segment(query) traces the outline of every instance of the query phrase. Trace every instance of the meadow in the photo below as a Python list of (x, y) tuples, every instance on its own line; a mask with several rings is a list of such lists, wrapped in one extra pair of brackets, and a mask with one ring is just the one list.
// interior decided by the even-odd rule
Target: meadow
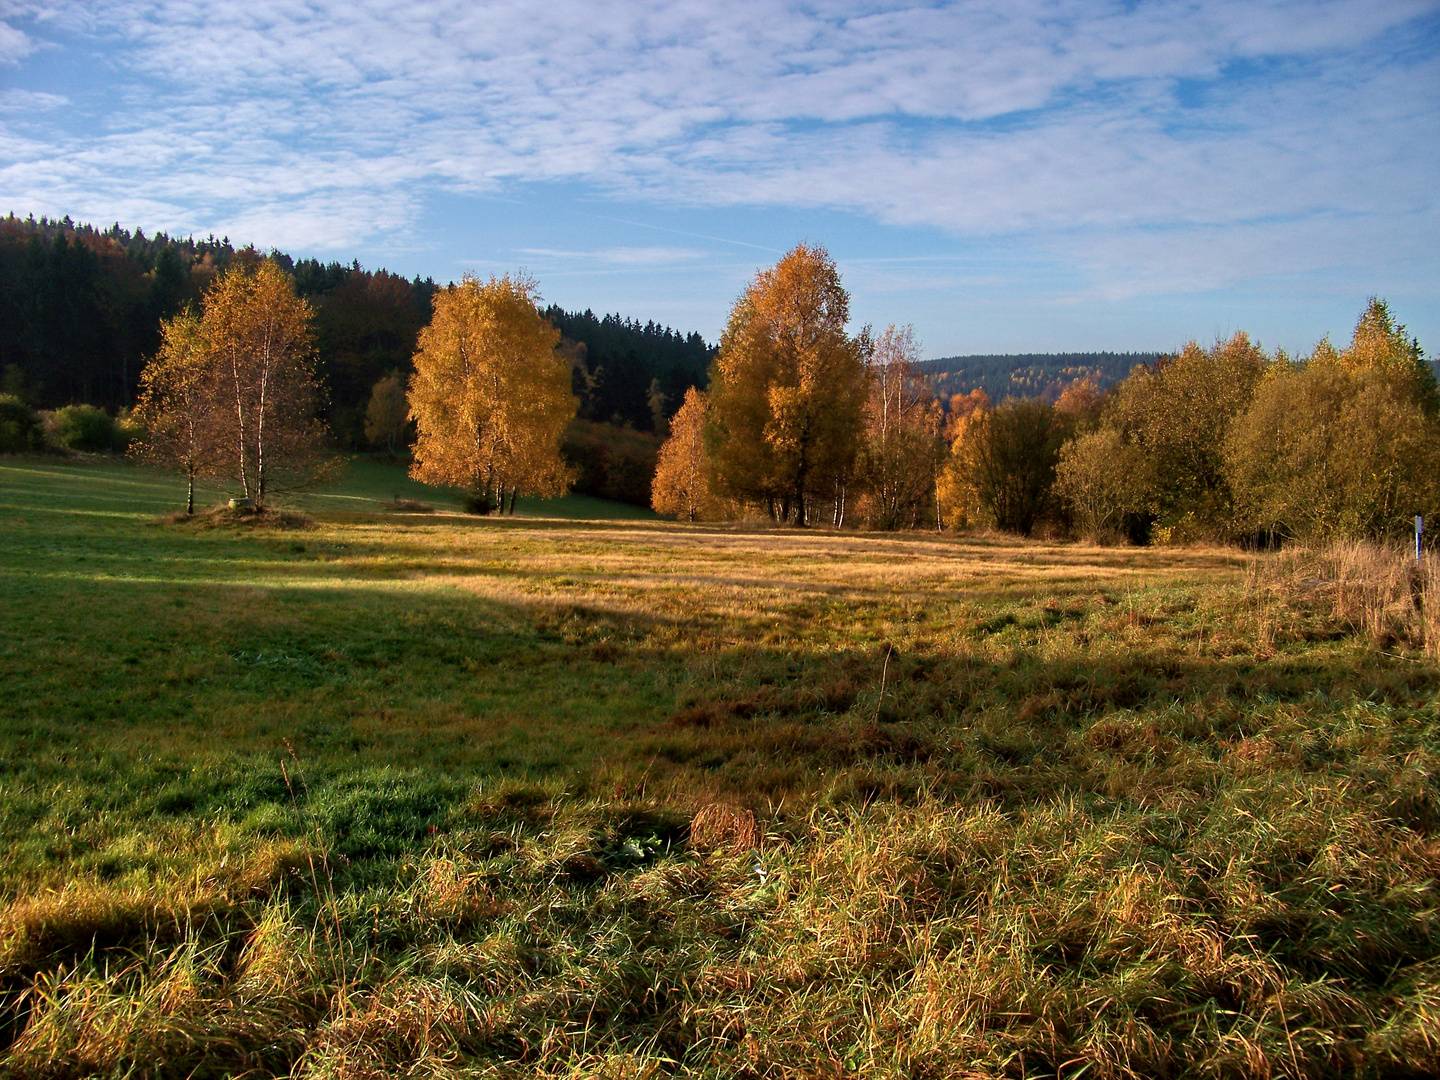
[(1428, 1076), (1440, 1071), (1440, 717), (1440, 668), (1418, 640), (1340, 604), (1336, 564), (1303, 552), (1257, 555), (1222, 548), (1109, 548), (997, 538), (677, 524), (591, 499), (522, 503), (514, 519), (463, 516), (457, 496), (413, 486), (398, 467), (360, 461), (330, 490), (292, 499), (293, 515), (265, 524), (221, 514), (179, 519), (180, 482), (124, 463), (0, 457), (0, 1072), (12, 1077), (583, 1077), (1017, 1077)]

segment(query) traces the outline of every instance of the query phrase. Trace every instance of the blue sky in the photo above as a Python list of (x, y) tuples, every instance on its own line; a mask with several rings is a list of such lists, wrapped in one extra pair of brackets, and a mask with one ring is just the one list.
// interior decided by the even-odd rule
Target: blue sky
[(825, 244), (840, 264), (857, 322), (914, 324), (925, 353), (1165, 349), (1246, 329), (1266, 344), (1304, 352), (1324, 333), (1345, 340), (1368, 295), (1380, 293), (1432, 354), (1440, 354), (1440, 0), (993, 1), (966, 3), (589, 2), (485, 3), (472, 0), (87, 0), (83, 3), (0, 0), (0, 209), (230, 239), (444, 279), (526, 268), (550, 301), (660, 320), (716, 338), (730, 304), (753, 274), (799, 240)]

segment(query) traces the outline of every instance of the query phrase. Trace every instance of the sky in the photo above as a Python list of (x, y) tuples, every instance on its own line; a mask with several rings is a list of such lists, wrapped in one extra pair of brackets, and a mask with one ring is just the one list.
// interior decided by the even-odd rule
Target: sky
[(663, 322), (717, 341), (730, 306), (754, 274), (800, 241), (826, 246), (851, 293), (854, 324), (913, 324), (927, 356), (998, 352), (1167, 350), (1245, 330), (1266, 345), (1302, 354), (1324, 335), (1345, 341), (1369, 295), (1381, 295), (1433, 356), (1440, 353), (1440, 0), (980, 0), (958, 3), (438, 0), (0, 0), (0, 210), (204, 236), (444, 280), (526, 270), (549, 302)]

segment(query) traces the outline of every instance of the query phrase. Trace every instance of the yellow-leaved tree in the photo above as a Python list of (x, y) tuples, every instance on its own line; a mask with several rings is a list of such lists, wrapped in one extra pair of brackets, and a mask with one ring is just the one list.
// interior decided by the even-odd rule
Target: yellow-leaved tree
[(132, 447), (132, 452), (156, 464), (182, 472), (187, 480), (186, 514), (193, 514), (195, 478), (213, 469), (217, 463), (219, 443), (214, 423), (217, 401), (214, 378), (197, 314), (186, 311), (161, 324), (161, 348), (142, 370), (140, 393), (134, 412), (146, 435)]
[(313, 370), (309, 305), (295, 294), (289, 275), (275, 262), (246, 249), (206, 292), (199, 317), (187, 311), (162, 324), (162, 347), (141, 372), (142, 394), (136, 409), (148, 431), (134, 452), (187, 474), (187, 512), (193, 512), (195, 475), (210, 474), (234, 480), (242, 494), (260, 508), (275, 491), (309, 485), (329, 474), (337, 461), (326, 449), (323, 425), (315, 418), (320, 396)]
[(1339, 363), (1353, 373), (1372, 371), (1383, 374), (1430, 416), (1440, 411), (1440, 392), (1435, 373), (1427, 361), (1417, 339), (1409, 336), (1404, 325), (1396, 323), (1387, 303), (1378, 297), (1371, 297), (1355, 328), (1350, 346), (1337, 356)]
[(937, 485), (937, 527), (966, 528), (975, 524), (980, 513), (980, 508), (968, 477), (961, 467), (965, 440), (992, 406), (989, 396), (983, 389), (975, 388), (967, 394), (953, 394), (945, 418), (942, 436), (949, 453), (942, 455), (941, 471)]
[(1435, 379), (1417, 342), (1395, 323), (1383, 301), (1372, 300), (1359, 320), (1350, 346), (1340, 352), (1324, 339), (1303, 363), (1276, 362), (1259, 385), (1249, 408), (1233, 424), (1225, 447), (1228, 476), (1236, 494), (1238, 521), (1257, 538), (1289, 537), (1313, 540), (1407, 537), (1415, 516), (1440, 513), (1440, 433)]
[(508, 495), (510, 513), (521, 491), (546, 496), (564, 494), (570, 475), (560, 455), (561, 438), (578, 405), (571, 391), (570, 361), (558, 350), (560, 335), (537, 309), (537, 286), (530, 278), (505, 276), (482, 282), (469, 275), (435, 294), (431, 323), (420, 333), (408, 398), (417, 433), (411, 476), (425, 483), (462, 486), (471, 492), (471, 508), (485, 514), (495, 507), (504, 512)]
[(234, 474), (246, 496), (262, 507), (278, 483), (288, 487), (302, 486), (319, 478), (333, 460), (325, 450), (323, 425), (315, 418), (320, 393), (314, 374), (310, 326), (313, 313), (306, 301), (296, 295), (289, 275), (272, 259), (260, 259), (252, 254), (235, 262), (205, 294), (199, 326), (218, 395), (224, 400), (215, 410), (217, 447), (228, 445)]
[(687, 390), (682, 406), (669, 422), (670, 434), (658, 453), (656, 473), (652, 482), (652, 507), (658, 513), (692, 521), (712, 519), (720, 515), (720, 503), (711, 490), (709, 459), (704, 440), (708, 403), (706, 393), (692, 387)]
[(845, 484), (853, 471), (867, 386), (863, 343), (847, 336), (848, 297), (832, 259), (823, 248), (800, 244), (772, 268), (761, 272), (733, 307), (711, 374), (709, 432), (717, 493), (766, 508), (772, 519), (806, 525), (812, 504), (833, 502), (838, 521)]

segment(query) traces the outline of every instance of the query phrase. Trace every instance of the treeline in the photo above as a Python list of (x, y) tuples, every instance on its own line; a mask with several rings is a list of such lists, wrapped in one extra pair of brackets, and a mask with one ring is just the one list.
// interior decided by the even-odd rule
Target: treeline
[(1065, 388), (1078, 380), (1089, 380), (1102, 389), (1121, 381), (1138, 365), (1157, 361), (1162, 354), (1141, 352), (1120, 353), (1100, 352), (1094, 353), (1018, 354), (1001, 355), (985, 354), (948, 357), (919, 362), (919, 370), (929, 378), (942, 400), (979, 389), (997, 403), (1008, 397), (1039, 397), (1054, 402)]
[(1045, 532), (1133, 542), (1207, 540), (1272, 545), (1287, 538), (1399, 536), (1410, 530), (1414, 515), (1440, 513), (1440, 391), (1422, 350), (1379, 299), (1371, 300), (1344, 349), (1323, 341), (1304, 359), (1266, 352), (1243, 333), (1206, 350), (1193, 342), (1179, 353), (1139, 364), (1108, 389), (1091, 376), (1072, 380), (1051, 399), (1009, 396), (997, 405), (981, 387), (943, 400), (935, 394), (908, 329), (847, 335), (848, 298), (824, 249), (801, 246), (759, 275), (735, 306), (711, 371), (709, 392), (691, 390), (660, 453), (652, 494), (656, 511), (692, 520), (762, 517), (802, 525), (822, 519), (838, 527), (856, 519), (881, 529), (992, 527), (1024, 535)]
[(153, 238), (116, 228), (104, 231), (65, 220), (20, 220), (12, 216), (0, 220), (0, 390), (43, 409), (83, 403), (115, 410), (133, 405), (144, 360), (158, 348), (160, 322), (199, 296), (230, 253), (223, 242), (174, 241), (162, 235)]
[(1395, 537), (1409, 533), (1415, 516), (1440, 512), (1440, 395), (1435, 374), (1419, 346), (1381, 300), (1372, 298), (1343, 349), (1323, 339), (1307, 357), (1291, 358), (1282, 351), (1269, 354), (1243, 332), (1206, 350), (1192, 343), (1178, 354), (1138, 369), (1093, 408), (1056, 456), (1054, 494), (1079, 529), (1094, 536), (1123, 532), (1133, 539), (1181, 540), (1212, 539), (1270, 545), (1283, 539)]
[[(12, 215), (0, 220), (0, 392), (42, 411), (84, 405), (107, 410), (112, 417), (134, 408), (140, 394), (142, 369), (161, 347), (161, 323), (199, 305), (204, 295), (237, 259), (256, 255), (224, 238), (183, 238), (41, 218), (20, 219)], [(597, 423), (576, 429), (567, 444), (584, 488), (594, 494), (648, 502), (645, 478), (653, 471), (655, 440), (618, 434), (615, 428), (661, 433), (689, 387), (703, 383), (713, 349), (698, 335), (611, 315), (600, 317), (550, 306), (543, 314), (562, 334), (582, 419)], [(396, 446), (393, 429), (378, 443), (366, 434), (366, 419), (377, 385), (393, 374), (402, 384), (411, 371), (419, 332), (430, 320), (437, 284), (351, 264), (295, 258), (273, 251), (268, 257), (291, 277), (293, 290), (311, 309), (310, 345), (319, 413), (337, 447), (348, 450)], [(400, 433), (402, 449), (410, 433)]]
[(552, 494), (568, 488), (641, 503), (692, 520), (762, 517), (798, 525), (863, 523), (877, 529), (983, 527), (1141, 542), (1204, 539), (1269, 545), (1289, 538), (1401, 536), (1417, 514), (1440, 513), (1440, 388), (1421, 348), (1379, 298), (1371, 300), (1344, 348), (1323, 341), (1305, 358), (1267, 352), (1245, 335), (1140, 363), (1109, 387), (1080, 363), (1053, 369), (1077, 376), (1038, 395), (993, 398), (983, 387), (939, 395), (908, 328), (849, 333), (849, 298), (825, 249), (801, 245), (758, 275), (733, 307), (719, 348), (655, 324), (537, 307), (534, 282), (506, 278), (444, 286), (350, 266), (233, 249), (225, 239), (182, 240), (13, 217), (0, 222), (0, 450), (135, 448), (190, 475), (227, 475), (258, 505), (274, 491), (321, 475), (335, 446), (402, 450), (418, 437), (413, 471), (431, 482), (464, 482), (479, 509), (513, 507), (517, 493)]

